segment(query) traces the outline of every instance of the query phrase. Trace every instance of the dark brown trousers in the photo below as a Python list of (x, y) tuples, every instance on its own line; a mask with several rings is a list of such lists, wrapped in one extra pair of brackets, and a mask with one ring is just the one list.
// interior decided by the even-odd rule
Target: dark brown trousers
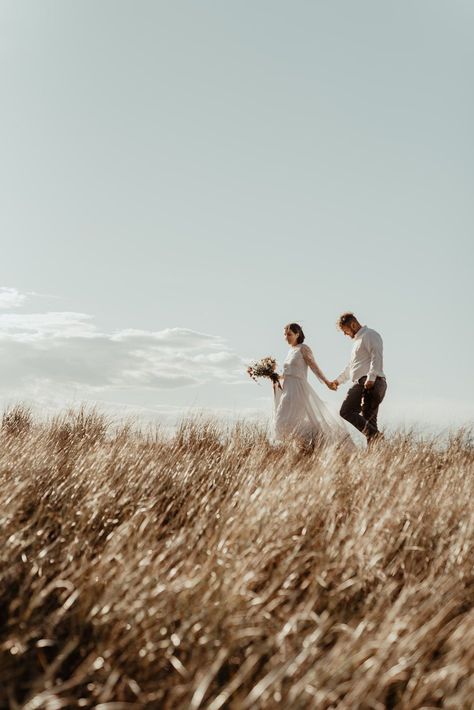
[(364, 376), (348, 390), (346, 397), (342, 404), (340, 411), (341, 417), (348, 421), (366, 436), (368, 440), (378, 433), (377, 422), (378, 408), (386, 393), (387, 385), (385, 378), (377, 377), (373, 387), (369, 390), (364, 390), (364, 383), (368, 377)]

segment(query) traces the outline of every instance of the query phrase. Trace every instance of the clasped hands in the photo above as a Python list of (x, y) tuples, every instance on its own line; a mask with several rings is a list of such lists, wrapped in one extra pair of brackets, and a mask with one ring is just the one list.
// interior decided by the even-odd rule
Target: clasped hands
[[(334, 391), (337, 391), (339, 384), (336, 379), (332, 381), (327, 381), (326, 384), (328, 388)], [(373, 388), (374, 386), (374, 382), (372, 381), (366, 381), (364, 385), (364, 389), (369, 390)]]

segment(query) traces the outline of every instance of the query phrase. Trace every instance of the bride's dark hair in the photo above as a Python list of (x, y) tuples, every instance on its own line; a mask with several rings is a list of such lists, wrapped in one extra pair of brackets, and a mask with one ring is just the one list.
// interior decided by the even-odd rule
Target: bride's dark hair
[(305, 338), (304, 332), (303, 331), (300, 325), (296, 323), (290, 323), (285, 326), (285, 330), (289, 329), (294, 333), (297, 335), (297, 344), (300, 344), (304, 342)]

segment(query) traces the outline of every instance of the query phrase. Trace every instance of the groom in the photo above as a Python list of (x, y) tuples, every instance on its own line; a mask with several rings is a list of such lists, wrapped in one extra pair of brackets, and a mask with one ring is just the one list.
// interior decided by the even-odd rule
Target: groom
[(383, 344), (381, 336), (374, 330), (360, 324), (353, 313), (343, 313), (338, 320), (338, 326), (342, 332), (354, 341), (350, 362), (343, 372), (329, 385), (331, 389), (337, 390), (338, 386), (350, 379), (353, 383), (346, 396), (340, 410), (340, 415), (354, 426), (366, 436), (368, 444), (384, 436), (378, 431), (377, 424), (378, 408), (385, 396), (387, 385), (383, 369)]

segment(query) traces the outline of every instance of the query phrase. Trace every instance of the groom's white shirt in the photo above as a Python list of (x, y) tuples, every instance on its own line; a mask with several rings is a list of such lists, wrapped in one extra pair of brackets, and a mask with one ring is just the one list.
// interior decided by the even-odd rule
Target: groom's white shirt
[(354, 337), (354, 342), (350, 362), (343, 372), (337, 377), (336, 382), (342, 384), (350, 379), (353, 383), (357, 382), (360, 378), (367, 375), (367, 381), (375, 381), (377, 376), (384, 377), (383, 366), (383, 342), (379, 333), (363, 325)]

